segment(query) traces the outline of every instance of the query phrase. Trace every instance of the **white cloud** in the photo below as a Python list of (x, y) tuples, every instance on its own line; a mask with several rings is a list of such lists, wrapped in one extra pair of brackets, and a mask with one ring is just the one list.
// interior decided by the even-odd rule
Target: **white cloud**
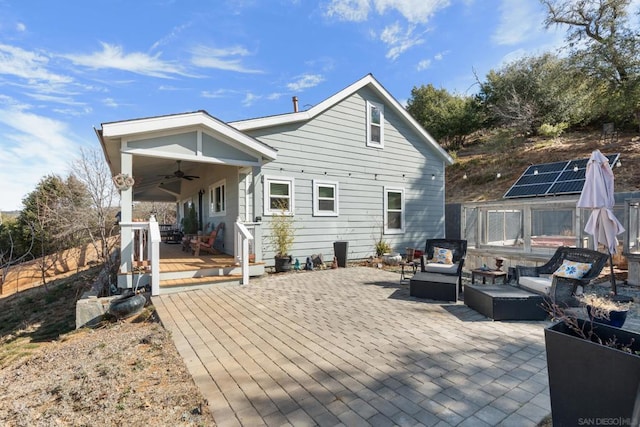
[(72, 106), (81, 106), (86, 104), (83, 102), (76, 101), (72, 98), (68, 96), (58, 96), (42, 94), (30, 93), (25, 93), (25, 95), (33, 99), (44, 102), (51, 103), (55, 103), (67, 105)]
[(201, 92), (201, 96), (205, 98), (222, 98), (237, 94), (239, 92), (226, 89), (218, 89), (214, 91), (203, 91)]
[(306, 75), (299, 76), (296, 81), (287, 84), (287, 88), (291, 91), (296, 92), (311, 88), (316, 86), (325, 80), (323, 76), (318, 74), (304, 74)]
[(69, 164), (69, 153), (74, 153), (79, 145), (68, 136), (72, 133), (66, 123), (32, 113), (26, 110), (26, 106), (11, 102), (8, 97), (2, 100), (8, 105), (0, 109), (0, 125), (3, 129), (3, 139), (0, 143), (0, 149), (7, 158), (11, 158), (12, 162), (6, 162), (0, 170), (0, 182), (11, 183), (11, 185), (3, 187), (2, 198), (0, 198), (0, 210), (9, 210), (21, 208), (21, 199), (33, 190), (42, 177), (52, 173), (63, 175), (67, 172)]
[(439, 10), (447, 7), (451, 4), (450, 0), (332, 0), (326, 9), (325, 14), (330, 17), (335, 17), (340, 20), (354, 22), (361, 22), (367, 20), (373, 6), (379, 15), (383, 15), (389, 10), (394, 10), (400, 13), (405, 19), (411, 23), (427, 23), (432, 16)]
[(166, 78), (171, 78), (175, 75), (190, 76), (181, 66), (169, 61), (162, 60), (159, 53), (152, 56), (141, 52), (136, 52), (125, 54), (121, 46), (114, 45), (107, 43), (101, 42), (102, 47), (102, 51), (98, 51), (88, 55), (67, 54), (62, 56), (72, 61), (75, 65), (79, 65), (95, 69), (117, 69), (151, 77)]
[(21, 22), (18, 22), (16, 25), (16, 30), (19, 32), (25, 32), (26, 30), (27, 29), (25, 24)]
[(446, 52), (441, 52), (434, 55), (434, 59), (438, 61), (442, 60), (443, 59)]
[(417, 71), (422, 71), (429, 68), (431, 65), (431, 60), (427, 59), (425, 59), (420, 61), (419, 60), (417, 67)]
[(398, 21), (392, 25), (385, 27), (380, 36), (380, 40), (388, 46), (388, 50), (386, 56), (389, 59), (394, 60), (407, 50), (414, 46), (424, 43), (425, 41), (413, 34), (414, 27), (410, 27), (403, 31)]
[(366, 20), (370, 11), (370, 0), (332, 0), (328, 6), (325, 14), (330, 17), (335, 17), (340, 20), (354, 22), (361, 22)]
[(241, 57), (245, 57), (252, 54), (245, 48), (240, 46), (235, 46), (223, 49), (213, 48), (203, 46), (199, 46), (191, 50), (192, 56), (191, 62), (196, 66), (204, 68), (210, 68), (243, 73), (262, 73), (261, 70), (246, 68), (241, 62)]
[(423, 24), (428, 22), (429, 20), (437, 11), (447, 7), (450, 5), (450, 0), (374, 0), (375, 7), (379, 14), (383, 15), (387, 9), (395, 9), (407, 19), (410, 23), (419, 23)]
[(0, 44), (0, 74), (11, 75), (27, 80), (31, 83), (44, 83), (57, 85), (70, 83), (74, 80), (67, 76), (52, 73), (47, 70), (50, 58), (43, 54), (27, 51), (21, 48), (4, 44)]
[(515, 45), (536, 37), (543, 31), (542, 27), (540, 23), (544, 21), (544, 11), (539, 6), (535, 8), (536, 3), (519, 0), (503, 0), (499, 6), (500, 20), (498, 25), (492, 36), (492, 40), (499, 45)]
[(102, 100), (102, 104), (106, 106), (111, 108), (115, 108), (119, 107), (119, 104), (112, 98), (106, 98)]
[(260, 99), (263, 97), (251, 93), (247, 93), (245, 97), (242, 102), (243, 106), (247, 107), (251, 106)]

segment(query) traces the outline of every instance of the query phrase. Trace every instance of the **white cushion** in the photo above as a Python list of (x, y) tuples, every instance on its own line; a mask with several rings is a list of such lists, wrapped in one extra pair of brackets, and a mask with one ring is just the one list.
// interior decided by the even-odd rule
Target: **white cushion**
[(431, 263), (427, 263), (425, 266), (425, 272), (435, 273), (448, 274), (457, 274), (458, 267), (458, 263), (453, 264)]
[(519, 279), (518, 286), (521, 288), (535, 293), (547, 295), (549, 294), (552, 282), (552, 279), (540, 277), (520, 276)]

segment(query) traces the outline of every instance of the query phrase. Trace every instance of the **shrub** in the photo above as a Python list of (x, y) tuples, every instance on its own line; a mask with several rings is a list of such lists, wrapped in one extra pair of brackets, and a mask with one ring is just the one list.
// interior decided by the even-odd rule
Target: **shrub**
[(538, 134), (545, 137), (552, 137), (554, 138), (559, 136), (568, 128), (568, 124), (564, 122), (561, 122), (555, 125), (552, 125), (545, 123), (540, 126), (538, 130)]

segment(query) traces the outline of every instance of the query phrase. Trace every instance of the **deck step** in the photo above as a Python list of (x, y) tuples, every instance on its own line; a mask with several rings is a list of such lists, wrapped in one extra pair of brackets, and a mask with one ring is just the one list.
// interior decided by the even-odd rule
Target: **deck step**
[(239, 285), (242, 277), (237, 275), (229, 275), (225, 276), (213, 276), (184, 279), (176, 279), (164, 280), (160, 282), (160, 294), (166, 294), (180, 292), (190, 290), (202, 289), (214, 286), (237, 284)]

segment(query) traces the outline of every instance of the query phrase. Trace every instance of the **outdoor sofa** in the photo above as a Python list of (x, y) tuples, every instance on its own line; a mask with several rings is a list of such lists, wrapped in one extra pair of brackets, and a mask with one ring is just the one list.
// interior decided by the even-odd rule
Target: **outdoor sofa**
[[(598, 277), (608, 260), (608, 254), (585, 248), (563, 247), (558, 248), (550, 260), (546, 263), (538, 267), (519, 266), (515, 267), (516, 286), (524, 290), (547, 297), (551, 302), (560, 305), (574, 307), (579, 305), (576, 295), (582, 294), (585, 286)], [(559, 274), (558, 271), (562, 265), (568, 266), (576, 272), (573, 278), (566, 275)]]
[[(481, 285), (466, 285), (464, 293), (465, 304), (474, 310), (494, 320), (545, 320), (548, 316), (546, 305), (551, 304), (562, 306), (578, 306), (576, 295), (582, 294), (582, 289), (600, 274), (608, 258), (606, 254), (588, 249), (581, 248), (559, 247), (550, 260), (543, 265), (535, 267), (515, 266), (515, 283), (508, 285), (489, 286)], [(572, 274), (576, 277), (564, 277)]]

